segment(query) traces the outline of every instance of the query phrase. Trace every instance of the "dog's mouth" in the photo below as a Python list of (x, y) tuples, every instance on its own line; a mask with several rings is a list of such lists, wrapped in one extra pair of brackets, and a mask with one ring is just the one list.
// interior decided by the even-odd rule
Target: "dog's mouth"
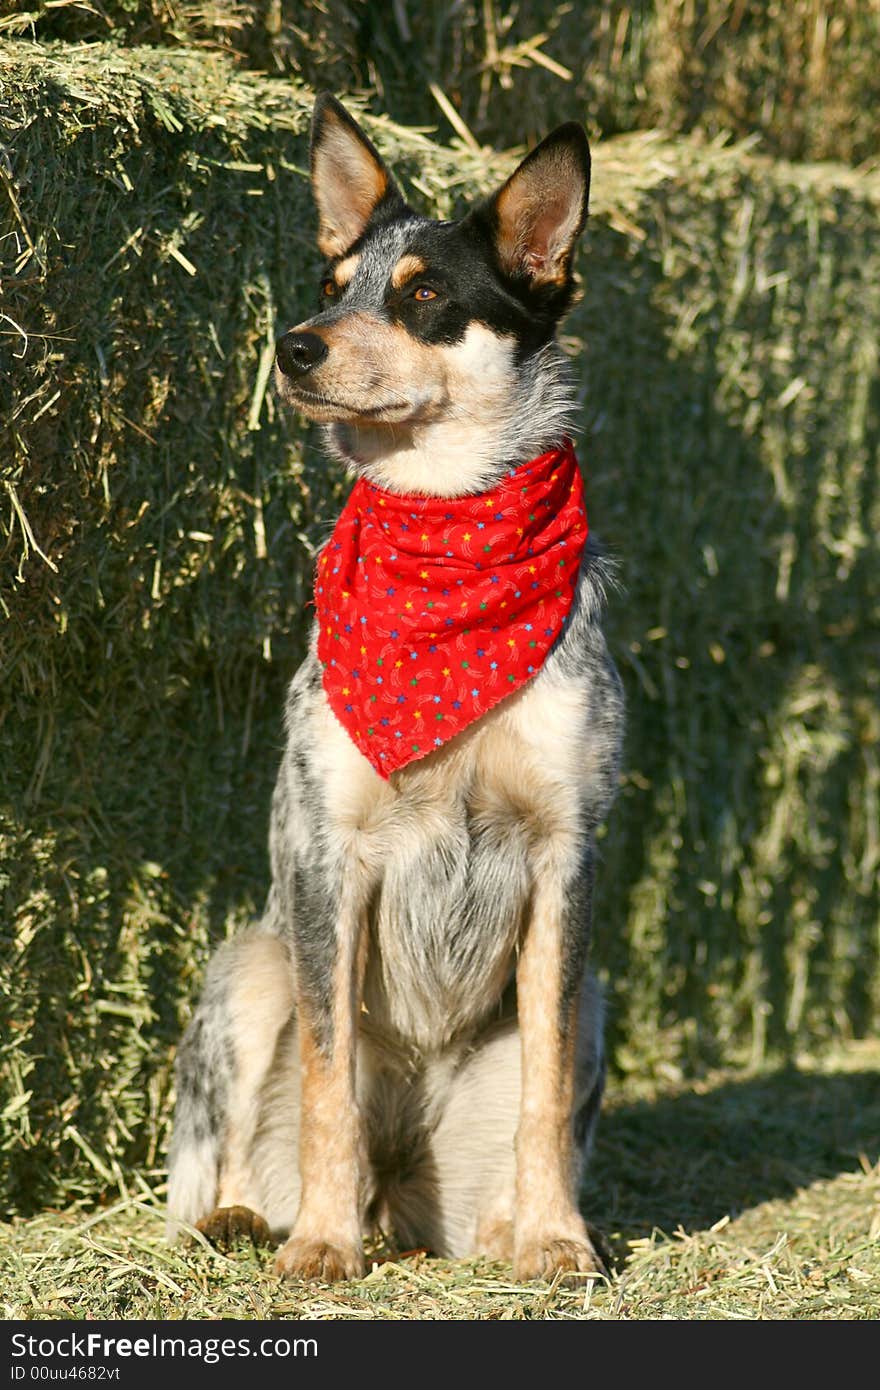
[(402, 397), (393, 397), (374, 405), (361, 404), (345, 400), (325, 392), (312, 391), (278, 374), (279, 392), (283, 400), (315, 421), (337, 421), (355, 424), (359, 422), (398, 422), (411, 418), (417, 410), (410, 401)]

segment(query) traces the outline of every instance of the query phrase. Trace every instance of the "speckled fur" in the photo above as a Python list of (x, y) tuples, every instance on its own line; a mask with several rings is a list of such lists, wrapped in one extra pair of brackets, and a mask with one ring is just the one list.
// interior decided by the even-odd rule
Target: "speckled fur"
[[(286, 744), (273, 799), (270, 838), (272, 883), (262, 921), (217, 951), (177, 1061), (178, 1101), (170, 1159), (169, 1226), (208, 1220), (215, 1207), (247, 1207), (264, 1218), (277, 1240), (293, 1234), (278, 1259), (282, 1273), (331, 1278), (358, 1273), (360, 1230), (379, 1223), (402, 1243), (458, 1257), (480, 1249), (515, 1261), (522, 1276), (596, 1267), (573, 1197), (598, 1114), (604, 1079), (601, 996), (588, 966), (595, 829), (611, 804), (617, 780), (623, 713), (620, 685), (600, 628), (607, 570), (595, 545), (586, 549), (570, 619), (539, 674), (457, 738), (383, 782), (357, 750), (326, 704), (313, 635), (308, 656), (290, 684), (285, 714)], [(481, 488), (559, 439), (570, 400), (556, 348), (546, 342), (522, 359), (506, 423), (473, 423)], [(378, 316), (387, 279), (422, 221), (408, 213), (371, 233), (368, 227), (345, 274)], [(528, 990), (533, 1045), (521, 1039), (517, 991)], [(335, 148), (356, 139), (331, 103)], [(329, 444), (343, 453), (345, 427), (331, 422)], [(373, 440), (367, 468), (382, 471)]]

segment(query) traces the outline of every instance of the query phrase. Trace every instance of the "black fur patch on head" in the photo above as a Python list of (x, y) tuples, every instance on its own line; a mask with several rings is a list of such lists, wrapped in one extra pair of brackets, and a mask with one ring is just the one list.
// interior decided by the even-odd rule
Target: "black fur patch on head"
[[(407, 253), (417, 256), (425, 263), (425, 271), (397, 290), (390, 288), (386, 303), (388, 315), (415, 337), (425, 342), (450, 344), (460, 341), (470, 324), (478, 321), (500, 335), (514, 337), (525, 346), (535, 347), (552, 335), (556, 320), (538, 324), (528, 306), (498, 272), (487, 252), (485, 240), (468, 219), (458, 223), (429, 223), (422, 226), (407, 240)], [(424, 288), (433, 291), (436, 297), (426, 301), (416, 298), (417, 291)]]
[(531, 345), (539, 346), (550, 339), (569, 308), (574, 294), (574, 282), (570, 267), (560, 282), (535, 283), (525, 272), (508, 273), (504, 270), (497, 257), (497, 219), (493, 203), (488, 202), (473, 210), (468, 220), (471, 233), (478, 241), (483, 255), (489, 260), (508, 297), (531, 324)]
[(437, 298), (420, 304), (410, 296), (399, 296), (395, 307), (408, 328), (427, 341), (456, 341), (468, 322), (480, 321), (499, 333), (515, 335), (523, 348), (530, 351), (548, 341), (570, 304), (573, 291), (572, 260), (574, 246), (585, 225), (590, 185), (590, 151), (581, 126), (571, 122), (555, 130), (526, 158), (496, 194), (476, 205), (458, 224), (428, 224), (406, 248), (426, 262), (425, 284), (437, 291)]
[[(330, 289), (319, 297), (321, 312), (359, 303), (387, 315), (424, 343), (451, 344), (460, 341), (471, 323), (482, 323), (498, 335), (515, 337), (522, 353), (530, 354), (549, 342), (573, 295), (572, 253), (586, 220), (590, 178), (590, 151), (583, 129), (573, 122), (560, 127), (539, 144), (494, 195), (481, 201), (458, 222), (435, 222), (416, 216), (403, 200), (373, 146), (339, 104), (322, 97), (316, 110), (313, 164), (328, 122), (333, 124), (333, 149), (354, 147), (356, 160), (363, 160), (382, 192), (356, 238), (330, 259), (323, 280), (332, 283), (334, 268), (353, 252), (359, 255), (364, 269), (345, 286)], [(387, 254), (382, 234), (409, 222), (397, 252), (421, 259), (426, 270), (398, 288), (391, 283), (393, 266), (384, 264), (385, 282), (378, 288), (375, 275)], [(363, 289), (368, 281), (371, 303), (367, 305)], [(372, 259), (374, 274), (365, 274)]]

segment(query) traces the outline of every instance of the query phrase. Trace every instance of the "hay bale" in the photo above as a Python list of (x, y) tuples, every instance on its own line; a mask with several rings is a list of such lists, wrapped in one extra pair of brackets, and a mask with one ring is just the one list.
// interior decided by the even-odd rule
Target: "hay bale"
[(108, 40), (129, 44), (191, 44), (224, 49), (252, 68), (295, 74), (308, 83), (341, 91), (359, 88), (374, 95), (374, 106), (404, 123), (448, 126), (431, 89), (436, 84), (476, 139), (505, 147), (534, 140), (554, 123), (577, 117), (603, 136), (659, 126), (671, 131), (758, 138), (765, 152), (795, 159), (859, 162), (877, 158), (877, 108), (880, 101), (880, 0), (772, 0), (760, 7), (737, 0), (591, 0), (575, 5), (554, 0), (523, 0), (507, 7), (492, 0), (419, 0), (419, 4), (377, 4), (362, 0), (104, 0), (98, 8), (71, 0), (0, 0), (0, 26), (48, 38)]
[[(313, 555), (344, 487), (300, 421), (281, 418), (265, 383), (275, 325), (294, 322), (311, 303), (317, 266), (304, 164), (310, 92), (240, 72), (216, 53), (3, 44), (2, 235), (0, 600), (3, 605), (0, 1047), (4, 1201), (12, 1210), (89, 1198), (160, 1164), (168, 1117), (171, 1056), (211, 944), (258, 911), (267, 883), (265, 840), (284, 685), (301, 654)], [(611, 635), (630, 693), (627, 777), (602, 850), (598, 959), (609, 975), (616, 1064), (645, 1071), (783, 1052), (876, 1025), (880, 1003), (877, 945), (877, 645), (866, 618), (877, 611), (877, 449), (878, 179), (842, 170), (780, 167), (738, 151), (631, 136), (598, 149), (583, 298), (567, 327), (584, 378), (583, 447), (593, 524), (619, 557), (624, 591), (612, 601)], [(383, 119), (367, 124), (416, 201), (448, 215), (459, 196), (495, 181), (509, 165), (494, 156), (440, 147)]]
[(0, 0), (0, 30), (9, 36), (29, 34), (42, 42), (61, 40), (68, 42), (111, 42), (126, 46), (187, 46), (227, 53), (250, 67), (271, 72), (286, 72), (346, 91), (358, 82), (360, 61), (359, 34), (363, 16), (357, 13), (365, 0), (293, 0), (104, 0), (97, 6), (77, 0)]
[(511, 6), (478, 0), (433, 0), (413, 6), (365, 6), (371, 21), (361, 29), (359, 75), (362, 85), (375, 82), (386, 108), (400, 121), (437, 120), (425, 98), (431, 80), (440, 84), (477, 138), (505, 146), (536, 137), (554, 123), (577, 117), (604, 136), (658, 126), (674, 133), (700, 129), (711, 137), (725, 131), (735, 139), (758, 138), (764, 151), (792, 159), (863, 161), (877, 158), (877, 109), (880, 98), (880, 0), (771, 0), (763, 5), (746, 5), (740, 0), (592, 0), (579, 4), (530, 0)]
[[(618, 654), (629, 668), (632, 713), (628, 785), (615, 813), (600, 882), (606, 921), (627, 921), (627, 950), (614, 952), (626, 982), (616, 993), (615, 1010), (633, 1065), (642, 1065), (653, 1033), (661, 1053), (667, 1024), (679, 1035), (682, 1057), (728, 1056), (743, 1042), (755, 1064), (772, 1051), (814, 1046), (831, 1031), (863, 1033), (876, 1015), (880, 978), (873, 938), (877, 899), (878, 683), (877, 643), (880, 401), (876, 324), (880, 294), (871, 252), (880, 181), (830, 167), (798, 168), (728, 153), (630, 138), (608, 143), (595, 178), (611, 193), (616, 172), (636, 179), (621, 236), (593, 234), (584, 268), (588, 291), (577, 327), (586, 342), (587, 460), (598, 522), (622, 558), (626, 595), (611, 607)], [(646, 162), (660, 178), (651, 188), (640, 172)]]

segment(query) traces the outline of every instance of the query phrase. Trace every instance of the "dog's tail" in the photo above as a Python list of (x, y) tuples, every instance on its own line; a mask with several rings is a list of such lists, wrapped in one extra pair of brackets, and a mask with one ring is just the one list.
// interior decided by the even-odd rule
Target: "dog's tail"
[(172, 1140), (169, 1152), (166, 1238), (172, 1243), (180, 1237), (184, 1225), (192, 1226), (213, 1210), (218, 1188), (225, 1097), (217, 1089), (222, 1089), (211, 1048), (205, 1019), (200, 1009), (193, 1019), (180, 1047), (176, 1066), (177, 1096)]

